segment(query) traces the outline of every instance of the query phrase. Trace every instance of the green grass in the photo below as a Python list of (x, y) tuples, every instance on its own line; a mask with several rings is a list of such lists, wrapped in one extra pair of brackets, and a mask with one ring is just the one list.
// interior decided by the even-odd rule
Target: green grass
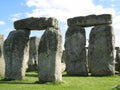
[(34, 82), (38, 81), (37, 74), (38, 73), (32, 72), (31, 73), (27, 73), (26, 76), (24, 80), (8, 81), (0, 81), (0, 90), (118, 90), (114, 88), (119, 84), (120, 84), (120, 76), (118, 75), (113, 76), (97, 77), (90, 77), (92, 76), (87, 77), (73, 76), (69, 76), (63, 75), (63, 82), (59, 83), (52, 83), (38, 84)]

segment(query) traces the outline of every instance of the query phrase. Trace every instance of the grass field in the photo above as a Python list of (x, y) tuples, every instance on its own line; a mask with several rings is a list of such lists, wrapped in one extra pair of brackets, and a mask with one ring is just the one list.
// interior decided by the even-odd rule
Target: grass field
[[(52, 83), (38, 84), (34, 82), (38, 81), (37, 74), (38, 73), (32, 72), (31, 73), (27, 73), (26, 76), (24, 80), (8, 81), (0, 81), (0, 90), (118, 90), (114, 88), (119, 84), (120, 84), (120, 76), (118, 75), (113, 76), (99, 77), (94, 77), (88, 76), (90, 77), (73, 76), (69, 76), (63, 75), (63, 81), (59, 83)], [(2, 79), (1, 77), (0, 79)]]

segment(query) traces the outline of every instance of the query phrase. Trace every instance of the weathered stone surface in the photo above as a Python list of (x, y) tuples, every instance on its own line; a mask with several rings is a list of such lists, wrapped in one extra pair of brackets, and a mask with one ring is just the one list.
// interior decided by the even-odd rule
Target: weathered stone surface
[(65, 58), (66, 66), (67, 74), (70, 75), (81, 75), (85, 76), (88, 75), (86, 64), (86, 52), (85, 47), (86, 43), (85, 30), (85, 29), (79, 26), (72, 26), (74, 27), (69, 27), (66, 33), (65, 42), (65, 46), (64, 44), (65, 48)]
[(118, 50), (120, 50), (120, 47), (115, 47), (116, 52)]
[(0, 36), (0, 76), (4, 76), (5, 70), (5, 64), (3, 56), (3, 49), (4, 37), (1, 33)]
[(25, 29), (32, 30), (43, 30), (47, 28), (48, 27), (56, 27), (57, 28), (58, 27), (58, 23), (57, 19), (51, 17), (49, 18), (42, 17), (40, 18), (30, 17), (32, 18), (28, 18), (20, 20), (14, 22), (14, 25), (15, 29), (19, 30), (20, 29), (27, 30)]
[(82, 16), (78, 17), (70, 18), (67, 20), (68, 26), (79, 26), (86, 27), (100, 25), (108, 24), (112, 24), (112, 16), (109, 14), (104, 14), (100, 15), (94, 15)]
[(97, 76), (101, 76), (112, 75), (115, 73), (114, 58), (114, 47), (115, 49), (114, 45), (115, 41), (114, 43), (114, 35), (113, 31), (112, 26), (106, 25), (99, 25), (101, 26), (97, 26), (92, 29), (90, 33), (89, 41), (88, 54), (88, 58), (89, 66), (91, 73), (91, 75)]
[(62, 77), (61, 66), (62, 48), (62, 39), (61, 35), (60, 30), (52, 27), (51, 27), (47, 28), (47, 29), (41, 38), (39, 46), (38, 55), (38, 68), (39, 76), (39, 80), (45, 82), (52, 82), (61, 81)]
[(40, 38), (38, 37), (31, 37), (29, 41), (29, 56), (28, 67), (27, 71), (36, 71), (38, 66), (38, 48), (40, 40)]
[(5, 66), (5, 79), (10, 80), (16, 80), (21, 79), (25, 76), (25, 72), (27, 67), (27, 63), (29, 56), (29, 45), (28, 40), (29, 42), (29, 36), (30, 32), (28, 31), (20, 30), (18, 31), (11, 31), (8, 36), (4, 43), (4, 50)]
[(118, 85), (117, 85), (115, 90), (120, 90), (120, 84)]
[(62, 71), (63, 73), (66, 69), (65, 58), (65, 50), (63, 50), (61, 63), (62, 64), (61, 68), (62, 66)]
[(116, 47), (115, 50), (116, 48), (116, 54), (115, 63), (116, 61), (115, 65), (116, 64), (115, 68), (117, 72), (118, 71), (120, 74), (120, 47)]

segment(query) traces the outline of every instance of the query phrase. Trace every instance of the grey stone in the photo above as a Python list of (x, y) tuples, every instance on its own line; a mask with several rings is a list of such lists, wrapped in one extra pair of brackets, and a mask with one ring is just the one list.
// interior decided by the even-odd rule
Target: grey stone
[(37, 70), (38, 62), (38, 48), (40, 40), (40, 38), (38, 37), (30, 37), (29, 46), (29, 56), (28, 67), (27, 71), (36, 71)]
[(62, 50), (62, 39), (60, 29), (55, 28), (51, 27), (48, 27), (50, 28), (46, 28), (48, 29), (46, 30), (41, 38), (38, 51), (38, 68), (39, 76), (39, 80), (45, 82), (58, 82), (62, 80), (61, 64)]
[(96, 22), (97, 20), (97, 25), (101, 25), (112, 24), (112, 15), (110, 14), (101, 14), (103, 15), (99, 15), (98, 14), (97, 19)]
[(84, 27), (95, 26), (99, 25), (112, 24), (112, 15), (110, 14), (104, 14), (100, 15), (94, 15), (82, 16), (78, 17), (70, 18), (67, 20), (68, 26), (80, 26)]
[(62, 62), (61, 65), (61, 69), (62, 67), (61, 71), (64, 72), (66, 69), (66, 64)]
[(115, 89), (120, 90), (120, 84), (115, 87), (117, 88)]
[(120, 47), (118, 47), (114, 48), (116, 49), (116, 54), (115, 63), (116, 61), (115, 66), (115, 70), (119, 72), (120, 74)]
[(30, 32), (28, 31), (20, 30), (18, 31), (11, 31), (8, 36), (4, 43), (4, 50), (5, 66), (5, 79), (10, 80), (14, 80), (23, 79), (25, 75), (25, 72), (27, 67), (27, 63), (29, 56), (29, 45), (28, 40), (29, 42), (29, 36)]
[(5, 69), (5, 64), (3, 54), (3, 47), (4, 39), (4, 35), (0, 34), (0, 76), (4, 77)]
[(32, 30), (43, 30), (47, 28), (48, 27), (56, 27), (57, 28), (58, 27), (58, 23), (57, 19), (50, 17), (51, 18), (40, 17), (42, 18), (29, 17), (31, 18), (22, 19), (14, 22), (14, 25), (15, 29), (19, 30), (20, 29), (27, 30), (25, 29)]
[(88, 58), (89, 66), (91, 73), (91, 75), (95, 76), (99, 76), (114, 75), (115, 71), (114, 58), (115, 39), (112, 26), (106, 25), (99, 25), (101, 26), (96, 26), (93, 28), (92, 29), (90, 33), (89, 41), (88, 54)]
[(63, 50), (61, 63), (62, 64), (61, 68), (62, 66), (62, 71), (63, 73), (66, 69), (65, 58), (65, 50)]
[(66, 33), (65, 42), (65, 46), (64, 44), (65, 48), (65, 59), (67, 74), (70, 75), (81, 75), (85, 76), (88, 75), (86, 64), (86, 47), (85, 49), (86, 42), (85, 29), (79, 26), (72, 26), (74, 27), (69, 27)]
[(116, 52), (118, 50), (120, 50), (120, 47), (115, 47)]

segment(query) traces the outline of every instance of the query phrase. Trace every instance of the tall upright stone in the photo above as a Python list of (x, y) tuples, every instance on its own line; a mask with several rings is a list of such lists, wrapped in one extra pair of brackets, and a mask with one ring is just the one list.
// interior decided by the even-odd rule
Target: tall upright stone
[(57, 82), (62, 80), (61, 65), (62, 49), (62, 39), (60, 31), (58, 28), (49, 27), (48, 29), (47, 27), (47, 29), (41, 38), (38, 51), (38, 68), (39, 76), (39, 80), (45, 82)]
[(81, 75), (85, 76), (88, 75), (86, 64), (86, 47), (85, 49), (86, 42), (85, 29), (83, 27), (79, 26), (72, 26), (70, 27), (69, 27), (66, 33), (65, 42), (65, 46), (64, 44), (65, 48), (65, 58), (66, 66), (67, 74), (70, 75)]
[(5, 71), (5, 64), (3, 54), (3, 49), (4, 37), (1, 33), (0, 35), (0, 76), (2, 76), (3, 78)]
[(38, 62), (38, 48), (40, 40), (40, 38), (38, 37), (30, 37), (29, 44), (29, 56), (28, 67), (27, 71), (36, 71), (37, 70)]
[(65, 58), (65, 50), (63, 50), (62, 55), (61, 64), (62, 64), (61, 68), (62, 66), (62, 71), (63, 73), (66, 69)]
[(5, 66), (5, 79), (8, 80), (15, 80), (22, 79), (25, 75), (26, 68), (29, 55), (29, 46), (28, 42), (29, 40), (29, 36), (30, 32), (26, 30), (25, 31), (23, 30), (19, 30), (17, 31), (11, 31), (8, 36), (4, 43), (4, 50)]
[(112, 26), (108, 25), (98, 25), (100, 26), (96, 26), (93, 28), (92, 29), (90, 33), (89, 41), (88, 54), (88, 58), (89, 66), (91, 73), (91, 75), (96, 76), (100, 76), (113, 75), (115, 73), (114, 58), (114, 50), (115, 46), (114, 48), (115, 45), (114, 44), (115, 42), (113, 30)]
[(115, 59), (116, 63), (116, 67), (115, 65), (116, 71), (118, 71), (120, 74), (120, 47), (116, 47), (115, 50), (116, 48), (116, 57)]

